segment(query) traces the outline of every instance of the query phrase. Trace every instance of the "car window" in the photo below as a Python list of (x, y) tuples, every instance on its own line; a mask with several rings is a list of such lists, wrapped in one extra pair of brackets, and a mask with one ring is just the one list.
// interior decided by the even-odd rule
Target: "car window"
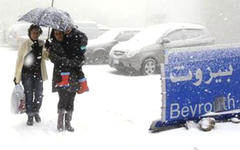
[(124, 31), (120, 33), (116, 38), (117, 41), (126, 41), (133, 37), (138, 31)]
[(76, 22), (75, 24), (79, 30), (83, 32), (87, 35), (89, 39), (93, 39), (97, 37), (99, 35), (98, 31), (99, 33), (97, 26), (97, 24), (92, 22)]
[(171, 41), (183, 40), (187, 38), (186, 37), (184, 33), (183, 34), (183, 30), (176, 30), (172, 32), (170, 32), (167, 36), (167, 38)]
[(184, 33), (186, 37), (186, 39), (191, 39), (196, 38), (207, 34), (202, 30), (198, 29), (184, 29)]

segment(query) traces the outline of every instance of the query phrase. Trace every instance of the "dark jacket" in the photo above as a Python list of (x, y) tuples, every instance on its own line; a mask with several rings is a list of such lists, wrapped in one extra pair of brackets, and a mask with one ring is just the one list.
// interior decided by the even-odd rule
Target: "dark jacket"
[(74, 57), (75, 57), (75, 55), (81, 56), (83, 60), (85, 60), (84, 55), (84, 54), (86, 51), (86, 47), (88, 40), (87, 36), (82, 32), (74, 28), (73, 28), (70, 33), (64, 36), (64, 42), (63, 40), (64, 46), (64, 50), (65, 48), (69, 56)]
[(83, 64), (83, 60), (81, 54), (72, 52), (73, 53), (67, 53), (67, 50), (64, 49), (63, 43), (60, 43), (55, 40), (53, 40), (49, 49), (49, 57), (52, 63), (53, 61), (54, 65), (53, 75), (52, 84), (52, 91), (55, 92), (59, 90), (59, 89), (63, 89), (63, 88), (57, 88), (55, 87), (57, 83), (61, 82), (61, 72), (65, 72), (65, 68), (67, 68), (70, 73), (69, 83), (70, 85), (68, 88), (64, 87), (64, 89), (68, 90), (68, 91), (75, 92), (79, 90), (79, 71)]
[(65, 89), (72, 91), (77, 91), (79, 88), (79, 84), (78, 80), (80, 79), (80, 75), (82, 74), (82, 66), (84, 63), (85, 58), (84, 54), (86, 51), (85, 47), (86, 47), (88, 40), (87, 36), (83, 33), (73, 28), (69, 34), (64, 36), (64, 41), (60, 43), (54, 38), (53, 33), (52, 31), (51, 36), (53, 40), (52, 43), (50, 47), (50, 52), (49, 56), (50, 60), (54, 63), (54, 66), (52, 88), (53, 92), (57, 91), (58, 90), (55, 86), (57, 83), (61, 81), (61, 77), (60, 73), (63, 72), (70, 72), (70, 87)]
[(42, 79), (41, 74), (41, 66), (42, 52), (43, 46), (40, 46), (38, 41), (33, 41), (33, 43), (31, 47), (33, 49), (25, 56), (24, 60), (27, 61), (26, 59), (32, 59), (33, 63), (30, 65), (23, 65), (22, 72), (23, 75), (26, 76), (34, 76), (34, 78)]

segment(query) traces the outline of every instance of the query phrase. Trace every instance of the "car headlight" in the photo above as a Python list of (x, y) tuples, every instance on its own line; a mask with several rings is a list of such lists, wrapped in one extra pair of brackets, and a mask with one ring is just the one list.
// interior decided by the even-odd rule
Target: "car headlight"
[(127, 54), (126, 55), (128, 58), (133, 57), (138, 53), (135, 51), (129, 51), (125, 53)]

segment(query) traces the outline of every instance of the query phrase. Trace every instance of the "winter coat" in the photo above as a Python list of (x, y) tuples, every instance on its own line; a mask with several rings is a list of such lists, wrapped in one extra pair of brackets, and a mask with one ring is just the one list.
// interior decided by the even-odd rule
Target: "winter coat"
[[(67, 90), (71, 92), (77, 92), (79, 89), (79, 72), (83, 64), (83, 59), (81, 54), (73, 51), (72, 50), (70, 54), (65, 48), (64, 50), (64, 43), (57, 42), (56, 40), (53, 40), (49, 49), (49, 57), (52, 63), (54, 63), (53, 77), (52, 82), (52, 91), (55, 92), (59, 90), (63, 90), (63, 89)], [(69, 84), (71, 86), (67, 87), (60, 87), (56, 88), (56, 84), (60, 82), (61, 82), (62, 78), (61, 76), (61, 72), (65, 72), (66, 71), (66, 67), (69, 73), (70, 71)]]
[(70, 33), (64, 36), (64, 42), (63, 40), (64, 45), (63, 43), (64, 49), (65, 49), (69, 56), (73, 57), (77, 56), (81, 56), (83, 60), (84, 58), (85, 60), (84, 55), (85, 51), (86, 53), (86, 47), (88, 40), (87, 36), (82, 32), (74, 28), (73, 28)]
[(64, 41), (60, 43), (55, 39), (52, 32), (51, 36), (53, 39), (53, 41), (50, 48), (49, 58), (54, 64), (53, 78), (52, 85), (52, 91), (55, 92), (59, 90), (62, 90), (64, 88), (57, 88), (55, 87), (57, 83), (61, 81), (61, 72), (65, 71), (67, 67), (68, 72), (70, 72), (70, 79), (69, 77), (70, 83), (69, 81), (70, 86), (64, 89), (71, 91), (71, 92), (75, 92), (79, 90), (79, 86), (80, 72), (85, 59), (84, 54), (86, 50), (85, 48), (87, 44), (88, 39), (86, 35), (78, 30), (74, 29), (73, 28), (69, 34), (64, 36)]
[[(17, 58), (15, 71), (16, 83), (20, 83), (21, 79), (22, 71), (23, 66), (25, 57), (32, 49), (31, 47), (33, 43), (33, 41), (29, 39), (24, 42), (23, 43), (20, 47), (18, 51), (18, 55)], [(42, 53), (41, 66), (41, 70), (42, 80), (44, 81), (48, 79), (47, 71), (46, 69), (45, 60), (49, 59), (48, 58), (47, 56), (48, 54), (45, 50), (45, 48), (43, 48)], [(42, 46), (44, 45), (44, 42), (41, 40), (39, 40), (39, 45)]]

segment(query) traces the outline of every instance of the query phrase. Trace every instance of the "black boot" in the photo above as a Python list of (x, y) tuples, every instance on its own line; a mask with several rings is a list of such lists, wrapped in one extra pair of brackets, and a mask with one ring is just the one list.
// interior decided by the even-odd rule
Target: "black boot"
[(38, 113), (34, 116), (37, 123), (40, 123), (41, 121), (41, 119)]
[(74, 128), (72, 127), (70, 121), (71, 123), (72, 117), (72, 111), (67, 111), (67, 113), (65, 115), (65, 129), (70, 132), (74, 132)]
[(27, 125), (30, 126), (34, 125), (33, 124), (33, 116), (28, 115)]
[(59, 132), (63, 131), (64, 127), (63, 126), (64, 112), (64, 110), (58, 110), (58, 114), (57, 127), (58, 131), (61, 131)]

